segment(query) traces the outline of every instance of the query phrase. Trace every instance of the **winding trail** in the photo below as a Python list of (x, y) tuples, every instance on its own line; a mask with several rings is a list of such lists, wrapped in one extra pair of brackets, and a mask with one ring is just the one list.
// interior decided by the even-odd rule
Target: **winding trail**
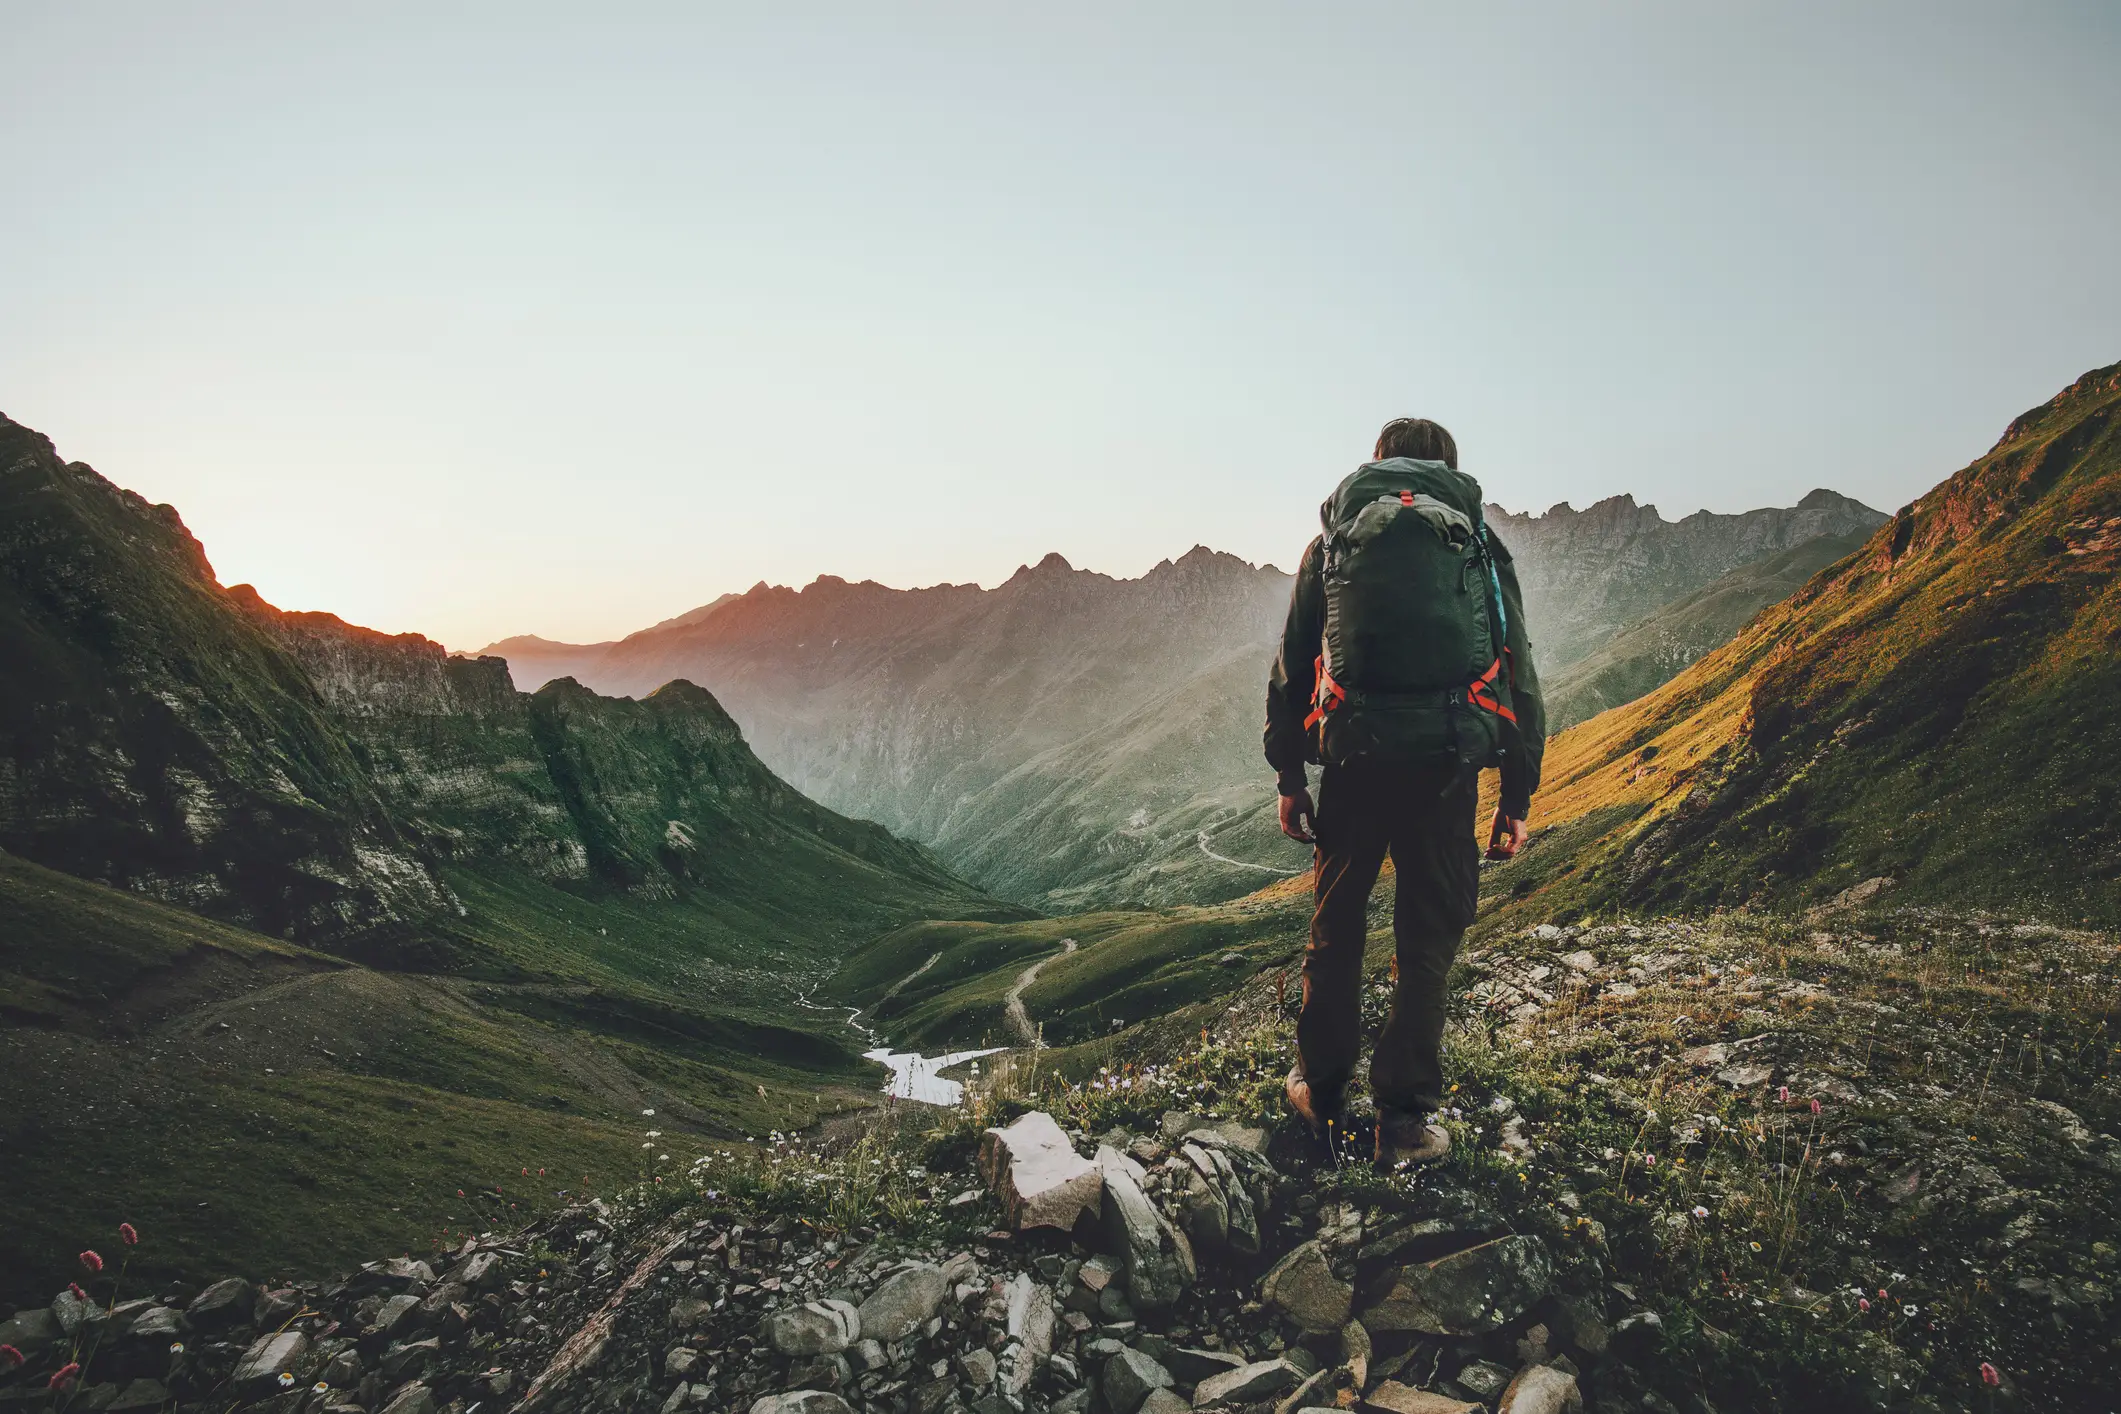
[(1005, 1015), (1009, 1024), (1023, 1042), (1034, 1049), (1043, 1048), (1043, 1043), (1037, 1029), (1031, 1021), (1022, 1001), (1023, 993), (1036, 979), (1043, 967), (1056, 958), (1073, 953), (1078, 947), (1077, 940), (1069, 938), (1061, 940), (1059, 951), (1035, 962), (1020, 973), (1005, 998)]
[(1204, 829), (1197, 834), (1197, 844), (1201, 853), (1212, 860), (1236, 867), (1282, 876), (1292, 876), (1307, 872), (1306, 868), (1288, 869), (1236, 860), (1220, 854), (1209, 848), (1209, 834)]
[(939, 951), (930, 955), (920, 967), (895, 982), (877, 1001), (878, 1006), (892, 999), (900, 990), (932, 968), (944, 954)]

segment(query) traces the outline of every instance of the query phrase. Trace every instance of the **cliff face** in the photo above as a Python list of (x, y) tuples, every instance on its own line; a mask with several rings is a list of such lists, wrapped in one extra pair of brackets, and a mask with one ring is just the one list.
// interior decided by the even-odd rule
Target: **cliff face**
[(444, 891), (396, 826), (317, 687), (262, 626), (236, 609), (178, 516), (59, 458), (47, 439), (0, 417), (0, 847), (64, 870), (244, 924), (268, 934), (330, 942), (371, 930), (403, 925), (443, 907)]
[(712, 695), (677, 681), (638, 701), (605, 699), (567, 680), (521, 694), (500, 658), (455, 659), (421, 635), (383, 635), (320, 613), (282, 613), (245, 586), (224, 590), (175, 513), (116, 488), (85, 466), (64, 464), (42, 436), (0, 420), (0, 664), (0, 849), (269, 933), (327, 946), (413, 931), (460, 910), (441, 875), (446, 866), (504, 866), (563, 887), (623, 889), (644, 899), (671, 898), (690, 885), (743, 878), (747, 894), (810, 888), (848, 864), (898, 888), (964, 901), (971, 893), (917, 848), (815, 805), (767, 770)]
[(1675, 522), (1666, 522), (1654, 506), (1638, 506), (1630, 495), (1615, 496), (1578, 511), (1563, 503), (1538, 516), (1519, 515), (1490, 504), (1487, 518), (1515, 554), (1542, 663), (1551, 673), (1590, 655), (1624, 628), (1742, 566), (1776, 557), (1819, 537), (1870, 533), (1888, 517), (1847, 497), (1824, 489), (1812, 491), (1793, 508), (1764, 508), (1730, 516), (1701, 511)]

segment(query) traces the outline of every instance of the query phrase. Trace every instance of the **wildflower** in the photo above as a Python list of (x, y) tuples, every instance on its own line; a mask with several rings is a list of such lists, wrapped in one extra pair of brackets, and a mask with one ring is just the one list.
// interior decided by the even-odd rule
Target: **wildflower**
[(464, 1190), (460, 1188), (458, 1191), (458, 1196), (461, 1198), (467, 1196)]
[(1813, 1116), (1818, 1117), (1822, 1112), (1822, 1107), (1821, 1103), (1817, 1098), (1813, 1098), (1810, 1102), (1810, 1110)]
[(87, 1302), (90, 1298), (84, 1289), (76, 1282), (69, 1282), (69, 1291), (78, 1301)]
[(1753, 1252), (1758, 1253), (1762, 1251), (1762, 1244), (1756, 1240), (1749, 1243), (1749, 1247)]
[(1789, 1086), (1785, 1085), (1778, 1088), (1778, 1094), (1779, 1102), (1785, 1105), (1789, 1104), (1790, 1098)]
[(1992, 1363), (1984, 1361), (1979, 1367), (1982, 1380), (1985, 1386), (1994, 1387), (2000, 1385), (2000, 1372)]
[(1871, 1307), (1870, 1301), (1866, 1298), (1859, 1298), (1857, 1305), (1860, 1312), (1867, 1313)]
[(327, 1381), (319, 1380), (312, 1387), (312, 1393), (321, 1395), (329, 1392), (330, 1387)]
[(91, 1273), (99, 1272), (104, 1269), (104, 1262), (100, 1255), (93, 1250), (85, 1250), (78, 1255), (78, 1260), (85, 1269)]
[(119, 1230), (121, 1238), (126, 1245), (137, 1245), (139, 1239), (137, 1231), (129, 1222), (120, 1223)]
[(78, 1362), (70, 1362), (53, 1373), (48, 1382), (48, 1388), (61, 1391), (69, 1390), (82, 1369)]
[(1709, 1210), (1704, 1206), (1697, 1205), (1692, 1211), (1692, 1216), (1698, 1220), (1706, 1220), (1710, 1215)]
[(1919, 1309), (1917, 1305), (1910, 1303), (1903, 1305), (1902, 1310), (1903, 1315), (1911, 1318), (1917, 1315)]
[(1884, 1300), (1888, 1299), (1888, 1291), (1884, 1288), (1878, 1288), (1877, 1295), (1880, 1300)]
[[(641, 1111), (643, 1117), (652, 1117), (655, 1113), (654, 1109), (648, 1108)], [(763, 1092), (763, 1087), (760, 1087), (762, 1094)]]
[(291, 1372), (283, 1371), (277, 1377), (277, 1381), (282, 1389), (291, 1388), (295, 1382), (295, 1377)]
[(173, 1355), (181, 1355), (185, 1349), (184, 1343), (180, 1341), (170, 1343), (169, 1353)]
[(18, 1367), (24, 1363), (24, 1357), (17, 1347), (10, 1344), (0, 1344), (0, 1369), (12, 1369)]
[(1645, 1167), (1654, 1167), (1656, 1163), (1656, 1154), (1645, 1154), (1643, 1159)]

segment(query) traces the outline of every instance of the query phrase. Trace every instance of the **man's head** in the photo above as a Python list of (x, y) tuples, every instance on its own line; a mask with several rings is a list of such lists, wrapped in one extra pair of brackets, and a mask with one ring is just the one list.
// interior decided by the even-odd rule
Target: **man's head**
[(1385, 424), (1378, 437), (1374, 454), (1375, 461), (1402, 457), (1420, 460), (1440, 461), (1455, 471), (1458, 459), (1455, 442), (1448, 431), (1431, 420), (1418, 418), (1399, 418)]

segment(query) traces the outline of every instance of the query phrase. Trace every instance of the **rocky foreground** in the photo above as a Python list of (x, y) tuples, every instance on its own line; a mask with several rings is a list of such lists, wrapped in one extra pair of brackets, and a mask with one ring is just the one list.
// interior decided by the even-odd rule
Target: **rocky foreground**
[(569, 1208), (522, 1232), (373, 1264), (336, 1282), (257, 1287), (238, 1279), (109, 1304), (108, 1272), (4, 1323), (0, 1408), (367, 1413), (743, 1409), (758, 1414), (1120, 1414), (1356, 1408), (1393, 1414), (1765, 1410), (2109, 1409), (2121, 1358), (2113, 1292), (2121, 1235), (2111, 1017), (2121, 955), (2111, 937), (1998, 920), (1864, 912), (1884, 886), (1812, 918), (1535, 927), (1468, 953), (1451, 1038), (1453, 1155), (1433, 1168), (1379, 1175), (1361, 1160), (1360, 1116), (1337, 1157), (1275, 1122), (1289, 1036), (1272, 973), (1243, 988), (1211, 1029), (1136, 1038), (1133, 1063), (1090, 1067), (1076, 1083), (1004, 1070), (965, 1112), (933, 1111), (859, 1138), (712, 1153), (612, 1204)]

